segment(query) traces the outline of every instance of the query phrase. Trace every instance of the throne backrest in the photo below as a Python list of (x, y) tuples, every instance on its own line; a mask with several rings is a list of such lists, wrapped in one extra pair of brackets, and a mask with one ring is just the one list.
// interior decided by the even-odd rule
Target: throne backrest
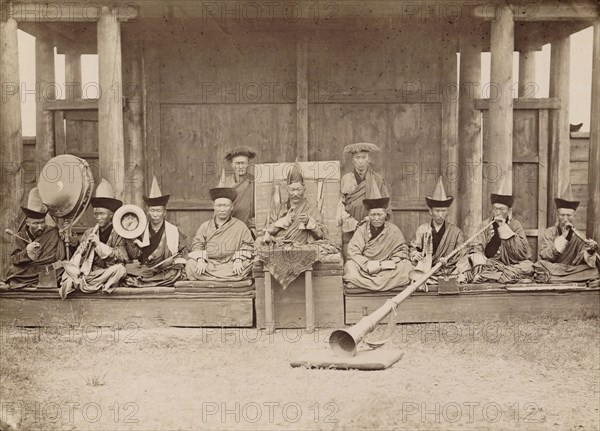
[[(301, 168), (306, 188), (305, 196), (308, 201), (314, 204), (319, 204), (317, 195), (320, 186), (322, 188), (321, 211), (328, 230), (330, 240), (341, 247), (341, 228), (337, 226), (336, 217), (337, 206), (340, 198), (340, 161), (312, 161), (310, 162), (297, 162)], [(260, 236), (266, 224), (273, 200), (276, 187), (278, 184), (282, 203), (288, 199), (287, 184), (287, 177), (294, 163), (289, 161), (288, 163), (272, 163), (258, 164), (254, 166), (255, 184), (255, 221), (258, 233)]]

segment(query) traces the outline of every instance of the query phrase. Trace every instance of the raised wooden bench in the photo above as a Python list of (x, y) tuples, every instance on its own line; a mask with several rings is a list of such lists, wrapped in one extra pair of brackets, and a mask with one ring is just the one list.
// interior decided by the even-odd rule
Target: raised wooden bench
[[(485, 284), (476, 285), (460, 285), (460, 293), (456, 295), (438, 295), (436, 286), (431, 286), (428, 293), (416, 292), (398, 306), (398, 323), (411, 323), (496, 320), (500, 319), (542, 317), (569, 318), (600, 317), (600, 289), (587, 287), (583, 284), (561, 285), (548, 285), (526, 284), (521, 285)], [(344, 289), (345, 311), (345, 323), (350, 325), (359, 321), (363, 316), (371, 314), (389, 299), (397, 295), (401, 290), (386, 292), (368, 292), (361, 289)]]
[[(302, 274), (285, 289), (271, 276), (266, 277), (261, 263), (254, 264), (253, 271), (256, 288), (256, 317), (257, 327), (269, 329), (282, 328), (336, 328), (344, 324), (344, 303), (342, 281), (342, 275), (343, 269), (341, 263), (325, 263), (317, 262), (308, 276), (313, 286), (306, 287), (306, 273)], [(267, 307), (267, 289), (270, 278), (270, 291), (272, 295), (269, 301), (270, 306)], [(312, 301), (306, 297), (307, 290), (313, 293)], [(267, 310), (271, 310), (268, 319), (266, 315)], [(309, 322), (306, 318), (307, 310), (309, 315)]]
[(172, 287), (150, 287), (138, 288), (120, 287), (110, 294), (97, 293), (89, 294), (78, 292), (71, 293), (65, 301), (61, 300), (56, 289), (26, 289), (10, 291), (0, 291), (0, 322), (4, 325), (33, 326), (50, 326), (60, 324), (70, 324), (113, 327), (117, 325), (134, 324), (140, 327), (169, 326), (178, 327), (254, 327), (254, 286), (246, 287), (212, 288), (208, 287), (192, 289), (184, 287), (180, 289)]

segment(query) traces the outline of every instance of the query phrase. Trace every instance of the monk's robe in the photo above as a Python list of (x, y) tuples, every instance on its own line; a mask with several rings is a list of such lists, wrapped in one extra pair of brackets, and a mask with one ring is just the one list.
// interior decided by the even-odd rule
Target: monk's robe
[[(211, 281), (239, 281), (251, 278), (252, 260), (254, 248), (253, 239), (249, 229), (243, 222), (232, 217), (218, 228), (214, 218), (203, 223), (198, 230), (194, 238), (191, 251), (186, 266), (186, 272), (189, 280)], [(202, 258), (207, 261), (206, 271), (199, 276), (196, 272), (198, 258)], [(238, 275), (232, 270), (235, 259), (242, 259), (243, 272)]]
[(130, 259), (138, 261), (126, 265), (127, 272), (126, 285), (132, 287), (155, 286), (173, 286), (175, 282), (181, 279), (184, 274), (184, 264), (172, 260), (164, 262), (168, 258), (179, 253), (183, 257), (187, 252), (186, 236), (180, 232), (176, 226), (165, 220), (160, 228), (155, 231), (150, 222), (139, 239), (142, 244), (142, 248), (130, 240), (126, 240), (126, 246)]
[(37, 285), (39, 281), (39, 274), (52, 266), (52, 264), (65, 258), (65, 247), (56, 227), (49, 227), (48, 225), (38, 238), (33, 237), (25, 224), (18, 233), (19, 236), (38, 242), (41, 246), (37, 261), (32, 261), (27, 254), (26, 249), (27, 243), (21, 239), (15, 237), (15, 248), (11, 255), (11, 263), (5, 281), (14, 289), (26, 287), (33, 287)]
[[(430, 254), (431, 258), (431, 266), (435, 266), (441, 257), (445, 257), (460, 246), (464, 241), (462, 230), (452, 223), (444, 222), (440, 229), (436, 231), (432, 220), (430, 223), (424, 223), (418, 227), (415, 234), (415, 238), (410, 245), (410, 252), (412, 263), (416, 265), (419, 262), (412, 258), (415, 252)], [(462, 272), (460, 266), (457, 268), (459, 260), (465, 253), (464, 251), (454, 255), (447, 263), (446, 268), (442, 268), (433, 275), (438, 276), (442, 274), (455, 274)]]
[[(485, 229), (471, 244), (469, 255), (465, 257), (464, 262), (472, 268), (463, 272), (466, 283), (494, 282), (503, 283), (515, 283), (523, 279), (533, 276), (533, 263), (530, 259), (531, 251), (523, 228), (520, 222), (513, 218), (509, 218), (508, 222), (499, 227), (494, 223), (492, 228)], [(483, 221), (478, 229), (483, 228), (490, 221)]]
[[(305, 244), (314, 242), (318, 240), (327, 238), (327, 229), (323, 221), (323, 217), (317, 207), (305, 199), (292, 209), (288, 201), (274, 206), (270, 212), (267, 225), (268, 231), (274, 226), (281, 229), (275, 236), (279, 241), (290, 242), (298, 244)], [(309, 222), (305, 225), (298, 221), (298, 216), (304, 213), (309, 216)]]
[[(342, 176), (340, 185), (341, 191), (341, 196), (337, 211), (337, 218), (343, 220), (342, 229), (343, 233), (353, 233), (356, 229), (357, 223), (363, 220), (368, 214), (368, 210), (364, 207), (363, 202), (365, 198), (373, 196), (371, 188), (373, 182), (377, 184), (381, 196), (386, 197), (390, 196), (385, 180), (379, 173), (375, 172), (369, 167), (362, 178), (355, 170)], [(387, 211), (391, 216), (391, 210)]]
[(597, 267), (598, 253), (589, 254), (585, 249), (585, 243), (576, 235), (570, 232), (565, 240), (562, 236), (562, 229), (557, 225), (546, 229), (543, 235), (541, 249), (539, 253), (540, 259), (534, 266), (535, 272), (535, 281), (542, 283), (556, 283), (587, 282), (600, 278), (599, 271)]
[[(379, 232), (368, 223), (360, 224), (348, 245), (348, 259), (344, 268), (343, 280), (350, 285), (375, 291), (386, 291), (396, 287), (406, 286), (410, 281), (409, 272), (413, 267), (409, 259), (409, 248), (401, 231), (397, 226), (389, 222), (384, 224)], [(396, 264), (394, 269), (385, 269), (374, 275), (370, 275), (367, 270), (368, 261), (392, 261)]]
[[(78, 289), (85, 293), (93, 293), (101, 290), (105, 293), (110, 293), (117, 287), (119, 282), (126, 274), (125, 264), (129, 261), (124, 239), (114, 231), (112, 224), (99, 230), (98, 234), (101, 244), (94, 246), (90, 244), (87, 248), (92, 248), (86, 262), (82, 259), (78, 267), (83, 268), (87, 265), (90, 269), (89, 273), (74, 274), (65, 267), (59, 292), (63, 300), (70, 293)], [(89, 236), (93, 232), (93, 228), (89, 228), (84, 233), (81, 240), (80, 249), (88, 243)]]
[(251, 229), (255, 228), (254, 216), (255, 212), (254, 197), (254, 175), (247, 174), (240, 182), (236, 182), (234, 175), (226, 177), (225, 181), (220, 181), (217, 187), (233, 188), (237, 192), (237, 196), (233, 203), (233, 209), (232, 216), (243, 222)]

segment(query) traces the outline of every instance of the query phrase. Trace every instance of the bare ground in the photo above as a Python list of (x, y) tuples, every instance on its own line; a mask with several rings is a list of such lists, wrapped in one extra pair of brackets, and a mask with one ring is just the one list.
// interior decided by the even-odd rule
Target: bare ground
[[(599, 430), (600, 402), (600, 333), (598, 320), (558, 321), (545, 319), (532, 321), (413, 325), (398, 326), (392, 343), (384, 348), (400, 348), (405, 356), (388, 370), (371, 372), (291, 368), (288, 362), (307, 352), (327, 349), (328, 330), (307, 334), (295, 329), (280, 331), (270, 336), (255, 329), (173, 328), (138, 329), (135, 325), (123, 325), (119, 328), (61, 327), (51, 329), (2, 328), (0, 359), (0, 397), (2, 426), (7, 429), (58, 430), (323, 429), (556, 430)], [(381, 327), (373, 337), (381, 336)]]

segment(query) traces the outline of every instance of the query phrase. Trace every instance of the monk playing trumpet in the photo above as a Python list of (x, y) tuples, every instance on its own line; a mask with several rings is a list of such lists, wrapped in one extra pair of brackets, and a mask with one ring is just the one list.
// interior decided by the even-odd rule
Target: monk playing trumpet
[(582, 234), (578, 234), (573, 223), (576, 211), (579, 205), (579, 201), (574, 201), (570, 182), (560, 198), (555, 198), (556, 214), (556, 224), (546, 229), (543, 235), (539, 261), (534, 265), (535, 273), (535, 281), (541, 283), (561, 283), (597, 281), (600, 277), (598, 265), (599, 260), (598, 245), (594, 240), (586, 239)]

